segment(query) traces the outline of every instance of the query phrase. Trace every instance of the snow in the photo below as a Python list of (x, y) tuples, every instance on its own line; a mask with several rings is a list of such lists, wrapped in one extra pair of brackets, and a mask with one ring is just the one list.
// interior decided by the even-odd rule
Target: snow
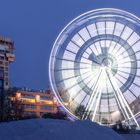
[(1, 123), (0, 126), (0, 140), (124, 140), (123, 138), (111, 129), (97, 124), (89, 121), (77, 121), (73, 122), (62, 120), (42, 119), (30, 119), (32, 120), (14, 121), (16, 122)]
[(125, 140), (140, 140), (140, 134), (122, 134), (122, 136), (123, 136)]

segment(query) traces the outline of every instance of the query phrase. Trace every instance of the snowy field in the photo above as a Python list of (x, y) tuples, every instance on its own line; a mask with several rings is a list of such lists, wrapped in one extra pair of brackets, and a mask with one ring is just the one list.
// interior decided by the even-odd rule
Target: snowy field
[(125, 139), (126, 140), (140, 140), (140, 134), (122, 134), (122, 135)]
[(102, 127), (95, 123), (91, 123), (90, 121), (80, 121), (72, 122), (61, 120), (41, 119), (34, 119), (30, 120), (18, 121), (13, 122), (3, 123), (0, 124), (0, 140), (122, 140), (124, 139), (112, 130), (110, 128)]

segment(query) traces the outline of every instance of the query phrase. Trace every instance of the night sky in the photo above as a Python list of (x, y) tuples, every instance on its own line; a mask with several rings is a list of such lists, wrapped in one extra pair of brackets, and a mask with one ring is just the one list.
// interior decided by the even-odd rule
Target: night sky
[(67, 24), (74, 18), (87, 11), (98, 8), (116, 8), (120, 9), (125, 10), (134, 14), (140, 18), (140, 0), (0, 0), (0, 36), (10, 37), (15, 43), (15, 50), (14, 52), (16, 56), (15, 62), (10, 65), (10, 80), (11, 86), (22, 87), (27, 87), (33, 89), (45, 89), (49, 87), (48, 68), (49, 56), (54, 42), (59, 33), (63, 28)]

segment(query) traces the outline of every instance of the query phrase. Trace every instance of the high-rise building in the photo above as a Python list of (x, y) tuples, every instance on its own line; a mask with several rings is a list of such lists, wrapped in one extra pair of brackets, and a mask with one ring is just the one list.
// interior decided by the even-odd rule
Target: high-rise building
[(4, 95), (3, 97), (4, 93), (4, 90), (7, 90), (9, 87), (8, 69), (10, 63), (13, 62), (15, 57), (13, 53), (14, 48), (14, 44), (12, 40), (8, 38), (0, 37), (0, 119), (3, 119), (3, 115)]
[(0, 37), (0, 91), (2, 88), (7, 89), (9, 88), (9, 81), (8, 74), (9, 76), (8, 71), (9, 67), (8, 69), (10, 63), (14, 61), (15, 55), (13, 53), (14, 47), (14, 43), (11, 39), (2, 37)]

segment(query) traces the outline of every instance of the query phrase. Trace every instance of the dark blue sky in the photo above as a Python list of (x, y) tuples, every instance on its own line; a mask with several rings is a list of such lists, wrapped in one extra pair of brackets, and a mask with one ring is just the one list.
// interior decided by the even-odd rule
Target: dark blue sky
[(140, 17), (140, 0), (0, 0), (0, 35), (3, 36), (9, 37), (13, 39), (15, 43), (15, 52), (16, 58), (14, 63), (10, 67), (10, 77), (11, 85), (21, 87), (25, 86), (34, 89), (45, 89), (49, 86), (48, 71), (48, 64), (50, 52), (54, 42), (57, 36), (64, 26), (74, 18), (83, 13), (93, 9), (100, 8), (117, 8), (128, 11)]

